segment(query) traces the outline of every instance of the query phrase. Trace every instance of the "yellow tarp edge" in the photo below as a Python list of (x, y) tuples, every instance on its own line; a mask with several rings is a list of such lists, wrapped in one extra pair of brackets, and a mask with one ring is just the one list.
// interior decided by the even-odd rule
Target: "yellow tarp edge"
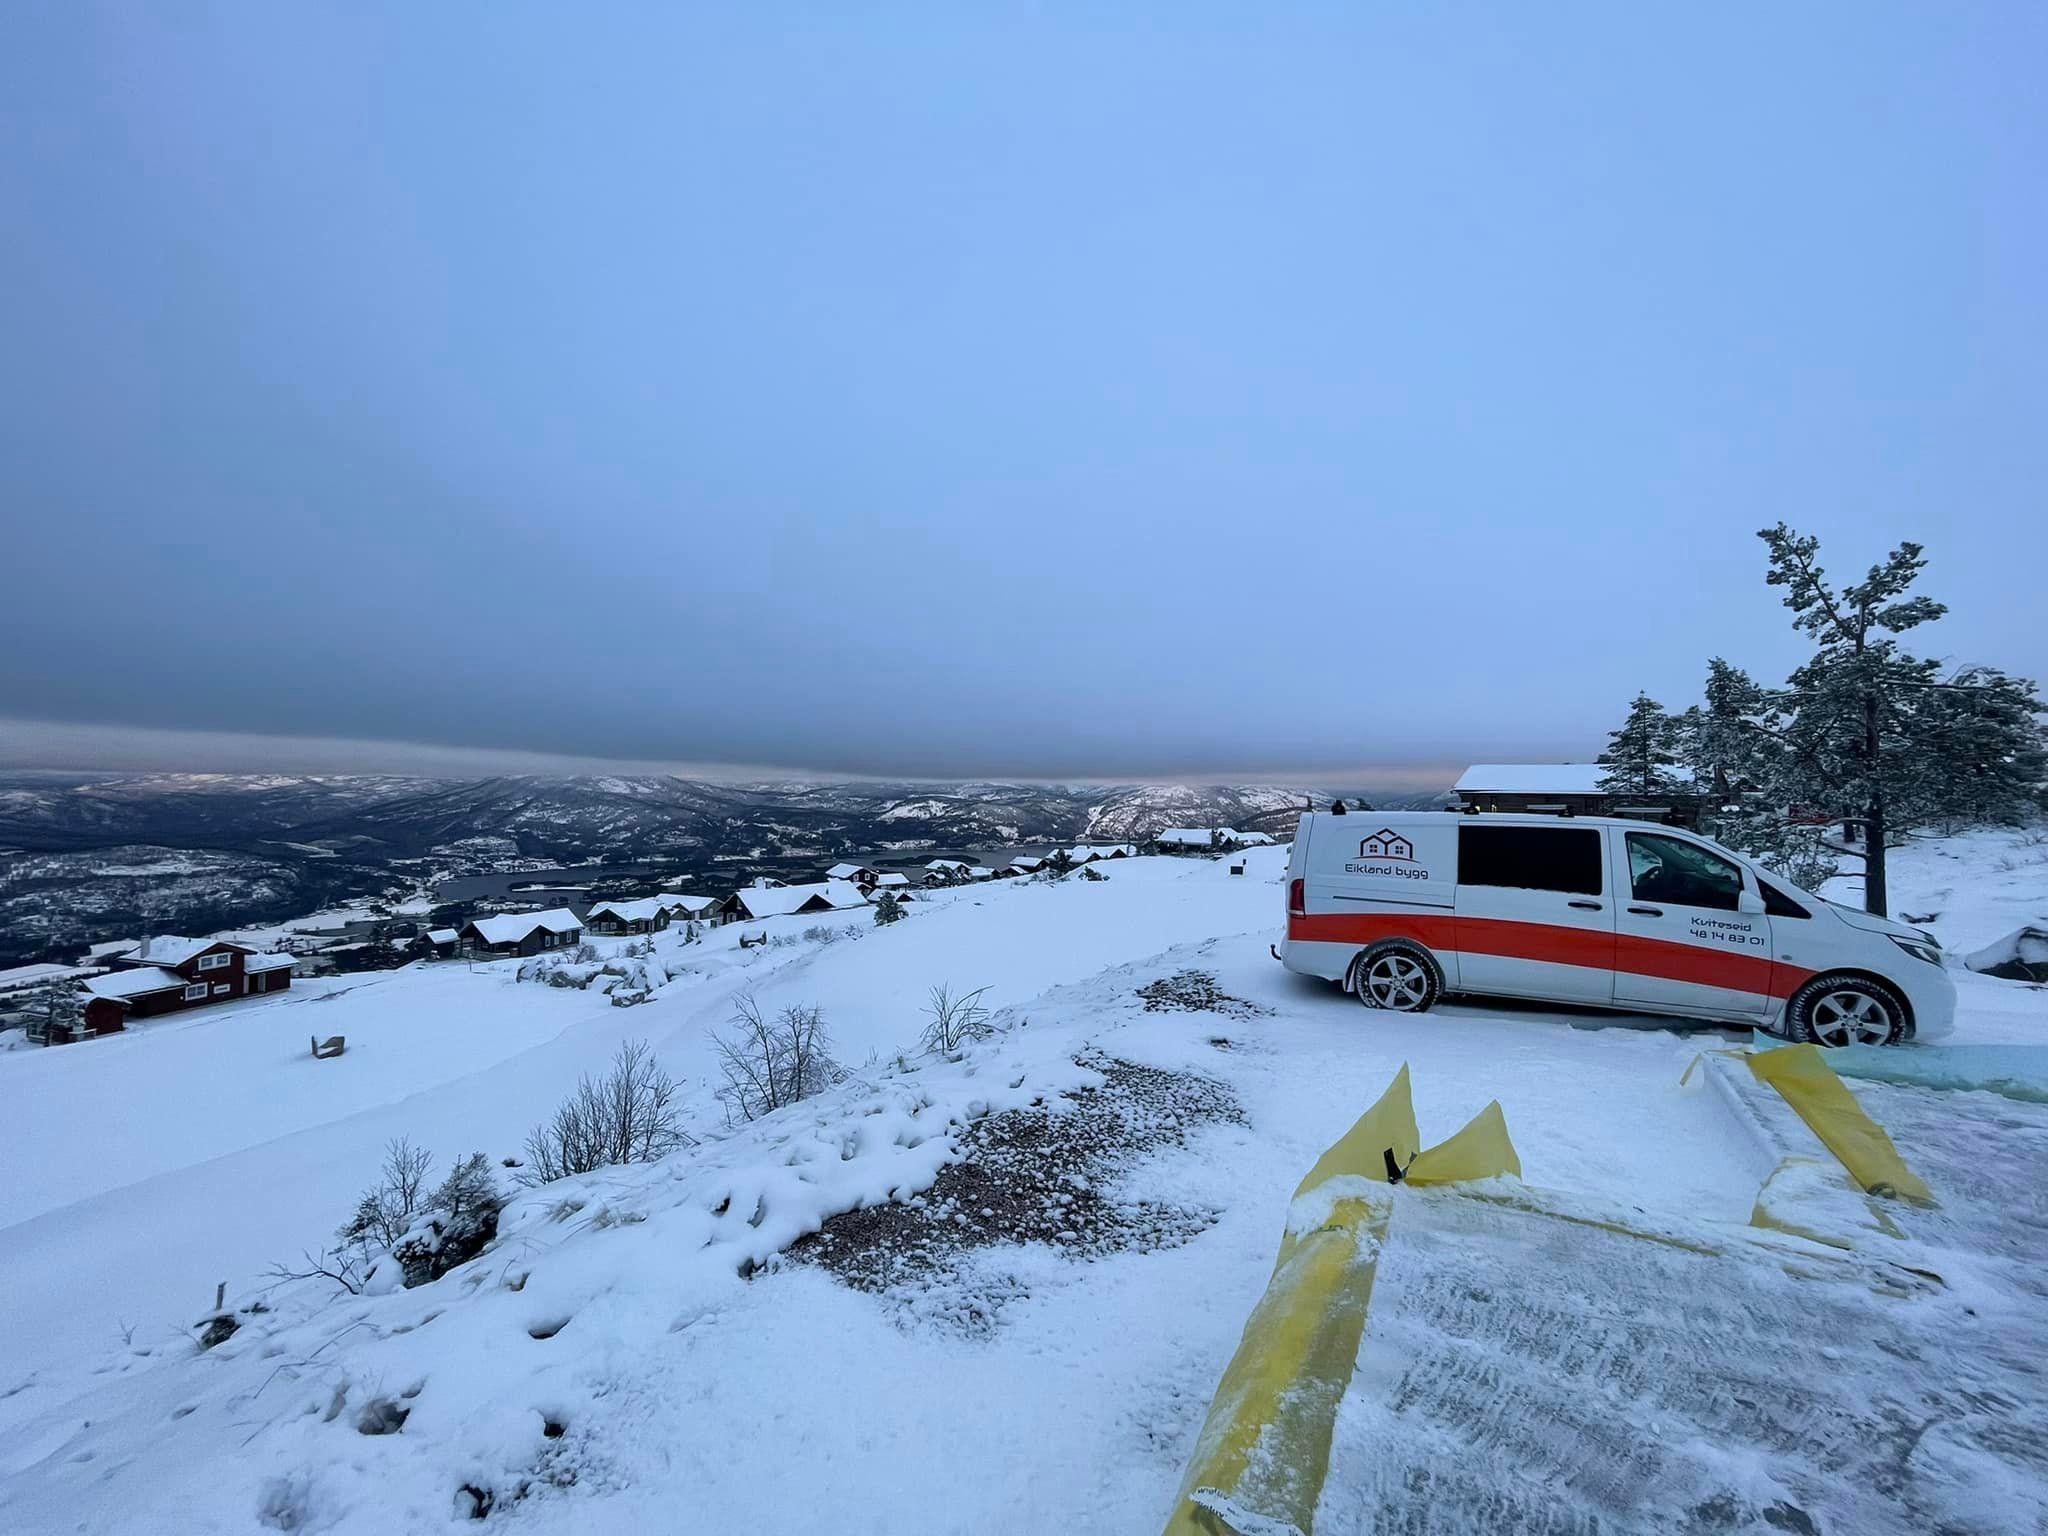
[(1828, 1064), (1819, 1047), (1802, 1043), (1747, 1056), (1753, 1076), (1774, 1088), (1836, 1157), (1866, 1193), (1893, 1196), (1931, 1204), (1934, 1200), (1928, 1187), (1909, 1169), (1885, 1132), (1873, 1121)]
[(1336, 1414), (1354, 1371), (1394, 1199), (1385, 1164), (1390, 1150), (1398, 1166), (1438, 1183), (1521, 1172), (1500, 1105), (1492, 1102), (1453, 1138), (1421, 1154), (1406, 1064), (1380, 1098), (1317, 1162), (1295, 1192), (1274, 1272), (1221, 1379), (1165, 1529), (1166, 1536), (1238, 1536), (1233, 1517), (1264, 1532), (1290, 1529), (1308, 1534), (1327, 1473)]

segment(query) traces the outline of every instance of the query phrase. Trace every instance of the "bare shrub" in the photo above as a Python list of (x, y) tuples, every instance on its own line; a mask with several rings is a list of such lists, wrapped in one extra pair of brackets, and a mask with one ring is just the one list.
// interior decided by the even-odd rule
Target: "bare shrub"
[(600, 1081), (585, 1075), (549, 1121), (535, 1128), (528, 1136), (526, 1166), (519, 1176), (524, 1183), (536, 1185), (618, 1164), (653, 1161), (695, 1141), (681, 1128), (677, 1084), (657, 1062), (645, 1041), (622, 1043), (608, 1075)]
[(427, 1172), (433, 1158), (425, 1148), (416, 1148), (404, 1136), (388, 1142), (378, 1183), (361, 1196), (355, 1215), (336, 1231), (337, 1243), (345, 1249), (389, 1248), (403, 1236), (421, 1208)]
[(837, 942), (841, 936), (841, 930), (820, 924), (807, 927), (802, 933), (802, 937), (805, 941), (823, 945), (827, 945)]
[(921, 1034), (921, 1042), (926, 1052), (950, 1055), (957, 1053), (968, 1040), (984, 1037), (992, 1032), (988, 1010), (980, 1001), (987, 990), (985, 986), (956, 997), (950, 993), (950, 984), (942, 983), (931, 987), (925, 1012), (928, 1020)]
[(844, 1075), (830, 1054), (830, 1037), (819, 1007), (795, 1004), (782, 1010), (771, 1022), (764, 1014), (751, 992), (738, 995), (729, 1032), (714, 1035), (725, 1085), (719, 1092), (730, 1114), (749, 1121), (823, 1091)]

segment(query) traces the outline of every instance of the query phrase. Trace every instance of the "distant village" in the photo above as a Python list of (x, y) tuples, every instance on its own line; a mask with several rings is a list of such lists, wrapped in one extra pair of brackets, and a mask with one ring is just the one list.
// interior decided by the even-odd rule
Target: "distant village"
[[(479, 962), (535, 955), (581, 944), (587, 937), (651, 935), (680, 924), (710, 927), (913, 904), (936, 890), (1009, 879), (1101, 873), (1096, 866), (1146, 853), (1213, 857), (1279, 841), (1269, 833), (1205, 827), (1166, 829), (1144, 843), (1080, 844), (987, 865), (949, 858), (836, 862), (812, 880), (791, 882), (766, 874), (722, 895), (657, 890), (643, 895), (546, 905), (568, 894), (562, 887), (536, 889), (532, 900), (506, 899), (496, 909), (435, 922), (442, 910), (421, 906), (422, 919), (410, 919), (379, 902), (326, 928), (286, 925), (254, 943), (250, 935), (200, 938), (167, 935), (93, 945), (74, 965), (41, 964), (0, 971), (0, 1042), (15, 1028), (29, 1044), (60, 1044), (119, 1032), (135, 1020), (287, 990), (296, 976), (388, 968), (418, 960)], [(1626, 815), (1690, 826), (1697, 820), (1700, 796), (1683, 791), (1644, 805), (1602, 789), (1607, 771), (1596, 763), (1474, 765), (1458, 781), (1445, 810)]]
[(56, 1045), (118, 1033), (130, 1022), (287, 990), (295, 976), (388, 967), (414, 960), (484, 961), (528, 956), (579, 944), (588, 937), (649, 935), (682, 923), (711, 926), (821, 915), (888, 904), (909, 905), (937, 889), (1080, 870), (1147, 852), (1212, 856), (1277, 841), (1271, 834), (1223, 828), (1181, 828), (1164, 830), (1144, 848), (1133, 843), (1075, 845), (988, 865), (938, 857), (908, 868), (841, 860), (812, 881), (792, 882), (766, 875), (724, 895), (658, 891), (642, 896), (546, 907), (535, 901), (505, 900), (497, 910), (443, 925), (374, 915), (345, 920), (328, 929), (287, 927), (269, 937), (274, 949), (235, 937), (193, 938), (168, 934), (92, 945), (73, 965), (41, 964), (0, 971), (0, 1031), (19, 1027), (27, 1044)]

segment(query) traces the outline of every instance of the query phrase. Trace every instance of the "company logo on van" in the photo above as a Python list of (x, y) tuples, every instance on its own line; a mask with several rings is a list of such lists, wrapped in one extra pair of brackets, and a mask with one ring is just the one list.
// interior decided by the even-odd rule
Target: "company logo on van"
[(1410, 862), (1414, 861), (1414, 847), (1410, 840), (1388, 828), (1383, 828), (1361, 840), (1358, 855), (1360, 859), (1374, 858)]

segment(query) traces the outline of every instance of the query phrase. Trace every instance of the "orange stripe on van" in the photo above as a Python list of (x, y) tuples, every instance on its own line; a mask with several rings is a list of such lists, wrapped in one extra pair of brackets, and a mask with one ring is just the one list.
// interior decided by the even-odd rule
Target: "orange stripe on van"
[(1569, 926), (1432, 914), (1377, 912), (1291, 916), (1287, 932), (1290, 940), (1366, 945), (1387, 938), (1406, 938), (1432, 949), (1605, 969), (1780, 998), (1787, 997), (1816, 973), (1757, 955), (1724, 953), (1681, 942)]

